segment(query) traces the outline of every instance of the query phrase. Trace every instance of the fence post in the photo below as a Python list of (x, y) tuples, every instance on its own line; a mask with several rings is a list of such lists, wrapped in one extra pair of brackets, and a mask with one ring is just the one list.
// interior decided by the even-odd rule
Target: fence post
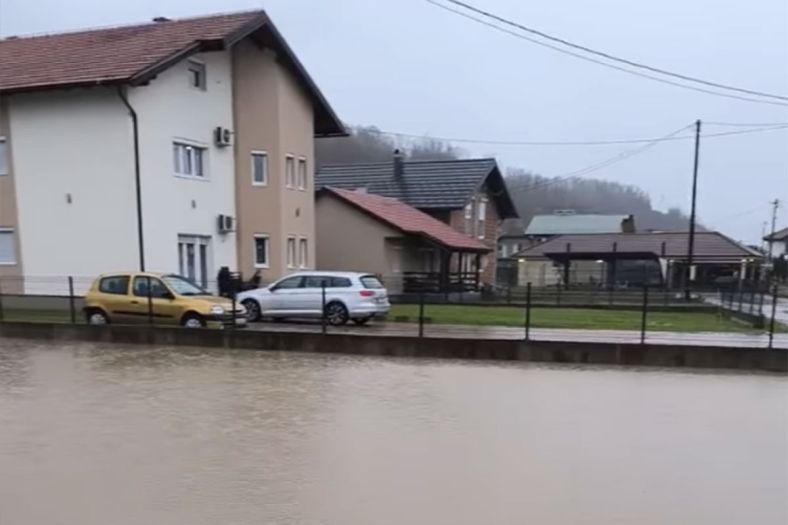
[(525, 323), (525, 341), (530, 341), (531, 310), (531, 293), (532, 283), (528, 281), (526, 288), (526, 300)]
[(321, 313), (322, 311), (321, 320), (321, 333), (326, 335), (327, 331), (327, 323), (326, 314), (327, 316), (326, 307), (326, 281), (324, 278), (321, 282)]
[(76, 325), (76, 313), (74, 292), (74, 288), (73, 277), (69, 275), (68, 279), (69, 293), (69, 302), (71, 323)]
[(424, 336), (424, 315), (425, 299), (424, 294), (425, 293), (421, 292), (419, 298), (419, 328), (418, 337), (421, 338)]
[(641, 332), (640, 343), (644, 344), (645, 342), (647, 326), (648, 301), (649, 287), (644, 284), (643, 293), (642, 315), (641, 322)]
[(237, 289), (233, 289), (231, 295), (231, 319), (232, 329), (235, 330), (236, 328), (236, 301)]
[(154, 323), (153, 303), (152, 298), (152, 281), (150, 276), (146, 276), (147, 284), (147, 297), (148, 315), (148, 319), (149, 325), (153, 325)]
[(775, 284), (773, 288), (772, 299), (772, 307), (770, 324), (769, 329), (769, 339), (768, 348), (771, 349), (773, 348), (773, 343), (775, 327), (776, 311), (777, 307), (778, 295), (778, 285)]

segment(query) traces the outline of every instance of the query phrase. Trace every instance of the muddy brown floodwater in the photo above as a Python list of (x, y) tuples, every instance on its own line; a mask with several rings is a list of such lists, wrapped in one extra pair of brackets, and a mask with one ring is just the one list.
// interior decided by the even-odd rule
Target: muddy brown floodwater
[(364, 525), (595, 524), (785, 525), (788, 521), (788, 379), (778, 376), (665, 370), (550, 367), (524, 363), (502, 364), (178, 349), (161, 349), (83, 344), (34, 344), (0, 339), (0, 524), (7, 525), (147, 525), (311, 524)]

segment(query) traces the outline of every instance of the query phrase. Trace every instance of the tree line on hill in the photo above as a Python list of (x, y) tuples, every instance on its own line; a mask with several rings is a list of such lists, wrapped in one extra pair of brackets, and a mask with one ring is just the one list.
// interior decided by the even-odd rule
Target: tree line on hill
[[(520, 215), (520, 221), (508, 221), (504, 226), (505, 233), (516, 233), (521, 231), (534, 215), (551, 213), (559, 209), (570, 209), (580, 213), (609, 214), (634, 214), (637, 231), (654, 230), (687, 231), (689, 219), (676, 207), (664, 212), (653, 209), (649, 196), (637, 186), (591, 178), (573, 178), (565, 179), (544, 177), (521, 168), (511, 167), (505, 173), (509, 191)], [(377, 128), (359, 126), (350, 128), (350, 137), (320, 139), (316, 141), (316, 157), (318, 166), (335, 164), (385, 162), (391, 161), (394, 149), (400, 149), (408, 160), (444, 160), (459, 159), (468, 156), (465, 151), (446, 142), (434, 139), (396, 139), (380, 133)]]

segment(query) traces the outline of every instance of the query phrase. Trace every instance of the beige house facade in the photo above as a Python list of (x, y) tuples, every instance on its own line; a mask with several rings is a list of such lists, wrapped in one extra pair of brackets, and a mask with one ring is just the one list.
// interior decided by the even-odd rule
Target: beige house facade
[(160, 18), (151, 23), (98, 30), (0, 40), (0, 226), (0, 286), (9, 287), (13, 277), (25, 276), (25, 293), (62, 293), (46, 283), (75, 276), (78, 294), (99, 273), (133, 269), (179, 273), (208, 288), (215, 289), (217, 272), (224, 267), (268, 283), (292, 271), (316, 267), (314, 139), (346, 135), (342, 123), (272, 22), (263, 10), (176, 20)]

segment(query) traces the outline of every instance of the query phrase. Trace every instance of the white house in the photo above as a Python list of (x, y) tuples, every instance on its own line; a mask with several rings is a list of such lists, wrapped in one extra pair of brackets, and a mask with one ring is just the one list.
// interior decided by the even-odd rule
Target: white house
[(133, 269), (180, 272), (206, 285), (223, 265), (248, 275), (260, 270), (264, 279), (274, 279), (294, 268), (314, 267), (314, 137), (345, 135), (342, 124), (265, 13), (258, 11), (171, 21), (160, 18), (149, 24), (30, 37), (0, 39), (0, 193), (0, 287), (52, 293), (71, 274), (83, 285), (102, 272)]

